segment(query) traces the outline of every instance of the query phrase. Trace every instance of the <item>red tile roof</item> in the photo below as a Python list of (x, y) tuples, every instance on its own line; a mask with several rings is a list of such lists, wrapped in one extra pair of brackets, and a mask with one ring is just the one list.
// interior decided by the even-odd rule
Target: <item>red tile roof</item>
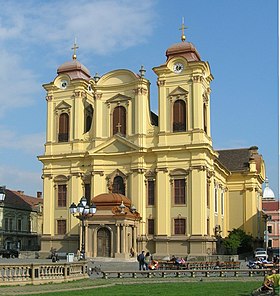
[(263, 201), (262, 203), (262, 207), (263, 211), (278, 211), (279, 209), (279, 201)]
[(26, 195), (23, 193), (19, 191), (15, 191), (7, 189), (5, 189), (5, 193), (4, 206), (17, 209), (27, 210), (32, 211), (30, 210), (35, 210), (37, 205), (41, 203), (42, 205), (43, 203), (43, 199), (41, 198), (37, 198)]

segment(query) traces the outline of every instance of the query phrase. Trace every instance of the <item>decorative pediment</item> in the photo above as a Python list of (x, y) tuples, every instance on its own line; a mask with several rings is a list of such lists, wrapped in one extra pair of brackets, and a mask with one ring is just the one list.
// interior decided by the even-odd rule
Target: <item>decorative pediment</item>
[(58, 110), (65, 109), (70, 109), (71, 107), (71, 105), (70, 105), (64, 101), (61, 101), (56, 107), (55, 109), (60, 109)]
[(118, 135), (113, 135), (115, 136), (108, 141), (98, 146), (94, 149), (90, 151), (89, 150), (89, 154), (114, 154), (118, 153), (123, 154), (123, 153), (136, 151), (140, 148), (139, 147), (132, 143), (128, 141), (124, 138)]
[(188, 171), (185, 170), (180, 168), (181, 169), (175, 169), (170, 172), (170, 176), (173, 177), (185, 176), (188, 175)]
[(169, 96), (173, 97), (173, 96), (177, 97), (178, 96), (183, 96), (181, 95), (186, 96), (188, 93), (188, 91), (179, 86), (177, 88), (172, 91), (169, 95)]
[(106, 101), (106, 103), (115, 103), (122, 102), (126, 102), (131, 100), (131, 97), (126, 96), (121, 94), (118, 94), (114, 96)]

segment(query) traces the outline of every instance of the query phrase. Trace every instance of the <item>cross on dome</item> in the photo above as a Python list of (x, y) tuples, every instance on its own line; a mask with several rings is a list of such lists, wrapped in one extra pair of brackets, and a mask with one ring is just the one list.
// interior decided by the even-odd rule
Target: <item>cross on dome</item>
[(77, 41), (75, 36), (75, 39), (73, 47), (71, 48), (74, 52), (73, 51), (72, 59), (75, 60), (77, 59), (76, 51), (79, 47), (77, 45)]
[(186, 39), (186, 36), (184, 34), (184, 29), (188, 29), (187, 28), (184, 24), (184, 17), (182, 17), (182, 25), (180, 29), (178, 30), (182, 30), (182, 32), (181, 39), (183, 43)]

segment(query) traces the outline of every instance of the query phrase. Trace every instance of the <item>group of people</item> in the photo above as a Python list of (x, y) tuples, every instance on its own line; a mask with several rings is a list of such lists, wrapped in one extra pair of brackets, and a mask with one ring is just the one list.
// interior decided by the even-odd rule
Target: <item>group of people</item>
[(146, 252), (146, 255), (144, 250), (137, 256), (137, 259), (139, 263), (139, 270), (153, 270), (158, 269), (158, 263), (155, 259), (154, 261), (153, 259), (149, 252)]

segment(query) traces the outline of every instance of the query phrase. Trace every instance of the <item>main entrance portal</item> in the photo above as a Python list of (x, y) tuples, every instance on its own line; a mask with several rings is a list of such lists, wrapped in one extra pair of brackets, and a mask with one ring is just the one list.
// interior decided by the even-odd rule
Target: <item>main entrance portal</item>
[(98, 230), (97, 237), (97, 256), (100, 257), (111, 257), (111, 236), (110, 231), (106, 228), (101, 228)]

